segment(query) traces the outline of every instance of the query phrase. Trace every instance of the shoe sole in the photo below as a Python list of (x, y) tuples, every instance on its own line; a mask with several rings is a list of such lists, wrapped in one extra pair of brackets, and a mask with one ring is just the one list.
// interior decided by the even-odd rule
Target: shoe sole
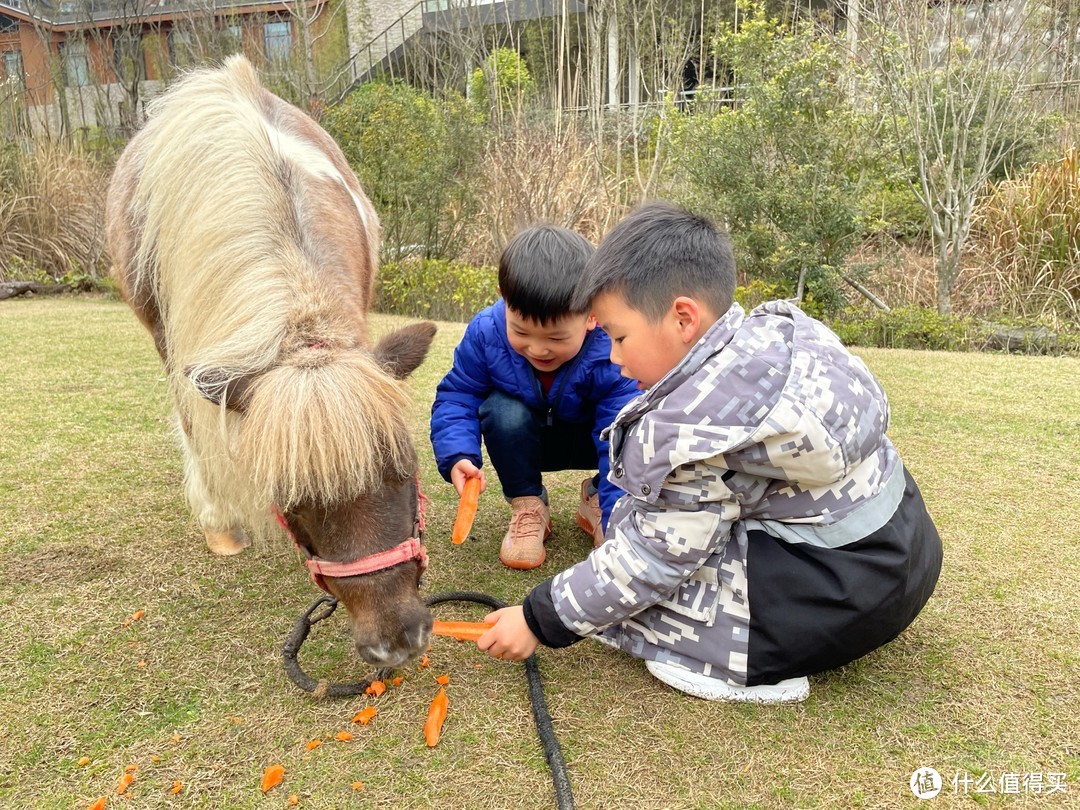
[[(504, 560), (500, 552), (500, 561), (507, 567), (514, 570), (531, 570), (540, 567), (546, 559), (546, 549), (542, 544), (541, 551), (539, 560), (535, 562), (517, 561), (512, 560), (510, 561)], [(545, 532), (542, 543), (546, 543), (551, 531), (550, 525)]]
[(809, 695), (809, 681), (805, 678), (793, 679), (796, 683), (783, 687), (776, 685), (764, 685), (744, 688), (732, 687), (722, 682), (718, 682), (714, 689), (682, 679), (676, 674), (651, 666), (654, 662), (646, 661), (646, 669), (660, 681), (682, 692), (698, 698), (720, 702), (754, 703), (761, 704), (789, 704), (803, 702)]

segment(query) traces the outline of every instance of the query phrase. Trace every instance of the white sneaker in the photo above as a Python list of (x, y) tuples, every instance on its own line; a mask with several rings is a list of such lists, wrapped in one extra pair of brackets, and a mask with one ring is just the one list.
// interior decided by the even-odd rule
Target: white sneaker
[(654, 661), (645, 661), (646, 668), (656, 678), (669, 686), (696, 697), (716, 701), (763, 703), (792, 703), (804, 701), (809, 695), (809, 682), (805, 676), (783, 680), (775, 684), (752, 686), (733, 686), (722, 679), (699, 674), (671, 664)]

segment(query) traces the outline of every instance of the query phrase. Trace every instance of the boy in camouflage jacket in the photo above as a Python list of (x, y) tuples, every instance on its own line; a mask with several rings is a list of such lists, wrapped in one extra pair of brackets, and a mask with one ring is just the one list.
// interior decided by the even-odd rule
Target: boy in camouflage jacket
[(769, 702), (799, 701), (809, 695), (808, 675), (847, 664), (893, 639), (915, 619), (935, 587), (942, 559), (941, 541), (916, 486), (887, 436), (888, 403), (879, 383), (825, 326), (784, 300), (765, 304), (746, 314), (734, 300), (734, 263), (727, 235), (706, 220), (664, 202), (643, 204), (610, 232), (589, 264), (574, 297), (586, 301), (612, 342), (611, 360), (646, 390), (623, 408), (610, 429), (610, 479), (624, 491), (612, 513), (605, 540), (588, 558), (532, 589), (523, 604), (491, 613), (495, 625), (477, 643), (494, 657), (523, 660), (542, 644), (559, 648), (591, 636), (643, 659), (652, 675), (677, 689), (706, 699)]

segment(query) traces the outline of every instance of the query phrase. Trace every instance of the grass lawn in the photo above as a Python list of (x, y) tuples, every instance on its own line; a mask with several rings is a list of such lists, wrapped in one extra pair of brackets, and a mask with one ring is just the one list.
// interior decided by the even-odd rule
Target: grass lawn
[[(281, 645), (294, 620), (319, 594), (284, 537), (228, 559), (211, 558), (183, 500), (181, 459), (170, 432), (170, 409), (162, 371), (148, 337), (124, 305), (105, 299), (10, 300), (0, 304), (0, 694), (5, 732), (0, 740), (0, 808), (82, 808), (106, 794), (111, 808), (286, 808), (290, 793), (306, 808), (550, 808), (554, 802), (550, 777), (533, 725), (522, 666), (491, 660), (470, 646), (436, 638), (427, 669), (408, 668), (401, 686), (374, 701), (380, 713), (368, 727), (349, 722), (372, 697), (317, 701), (291, 684), (281, 666)], [(1075, 359), (868, 350), (860, 352), (884, 384), (892, 402), (891, 435), (920, 485), (945, 542), (945, 562), (938, 590), (919, 619), (896, 641), (852, 665), (811, 679), (811, 698), (797, 707), (734, 706), (697, 701), (657, 683), (637, 660), (592, 642), (537, 653), (549, 703), (579, 808), (710, 808), (1079, 807), (1080, 789), (1080, 363)], [(509, 572), (496, 559), (509, 508), (490, 490), (482, 499), (472, 539), (456, 548), (449, 539), (457, 499), (435, 471), (426, 429), (430, 401), (464, 326), (443, 323), (429, 358), (413, 377), (415, 431), (429, 507), (427, 592), (471, 589), (516, 602), (536, 583), (586, 555), (592, 544), (573, 522), (580, 472), (549, 478), (555, 526), (547, 564), (536, 572)], [(350, 650), (342, 615), (317, 626), (300, 656), (310, 673), (339, 681), (371, 675)], [(449, 715), (439, 746), (427, 749), (421, 727), (442, 673), (449, 673)], [(917, 802), (907, 783), (919, 767), (935, 767), (946, 786), (933, 802)], [(285, 766), (284, 783), (264, 796), (258, 787), (262, 769), (273, 762)], [(484, 609), (450, 605), (436, 609), (442, 618), (478, 618)], [(139, 766), (126, 796), (116, 796), (117, 781), (129, 764)], [(384, 332), (401, 321), (376, 315), (373, 331)], [(333, 739), (344, 728), (356, 735), (346, 743)]]

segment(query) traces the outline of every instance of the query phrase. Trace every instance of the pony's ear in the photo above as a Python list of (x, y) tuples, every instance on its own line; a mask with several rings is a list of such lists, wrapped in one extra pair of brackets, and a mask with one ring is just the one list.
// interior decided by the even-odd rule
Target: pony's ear
[(231, 376), (223, 369), (202, 369), (195, 375), (195, 367), (187, 367), (184, 371), (200, 394), (206, 399), (216, 405), (224, 404), (227, 409), (242, 413), (246, 410), (248, 393), (251, 385), (259, 375), (251, 374), (238, 377)]
[(374, 357), (384, 369), (397, 379), (403, 379), (415, 370), (424, 360), (438, 327), (432, 322), (425, 321), (402, 328), (383, 337), (374, 349)]

